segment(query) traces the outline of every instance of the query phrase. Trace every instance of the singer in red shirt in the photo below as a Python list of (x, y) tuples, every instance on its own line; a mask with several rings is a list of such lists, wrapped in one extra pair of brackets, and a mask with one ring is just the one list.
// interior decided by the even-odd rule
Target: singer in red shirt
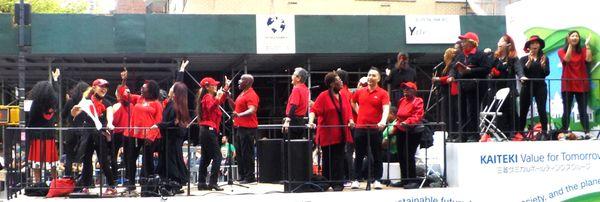
[(255, 165), (254, 160), (254, 147), (258, 124), (257, 115), (256, 113), (259, 105), (259, 98), (252, 86), (254, 80), (252, 75), (248, 74), (243, 74), (238, 82), (238, 88), (242, 91), (235, 100), (235, 107), (233, 115), (234, 119), (234, 126), (237, 131), (237, 136), (236, 147), (239, 148), (238, 156), (239, 164), (239, 172), (242, 179), (242, 183), (251, 183), (256, 181), (254, 169)]
[(359, 188), (359, 183), (357, 180), (360, 176), (362, 172), (363, 158), (373, 156), (369, 162), (374, 162), (368, 166), (371, 166), (374, 180), (373, 185), (374, 189), (381, 189), (382, 185), (379, 181), (383, 173), (382, 150), (381, 146), (382, 138), (381, 132), (386, 126), (390, 103), (390, 98), (387, 91), (378, 86), (381, 78), (378, 68), (372, 68), (368, 73), (368, 86), (360, 89), (355, 92), (351, 100), (353, 107), (358, 113), (354, 137), (356, 153), (354, 165), (355, 179), (351, 184), (351, 188), (355, 189)]
[[(202, 156), (199, 168), (198, 183), (198, 190), (210, 190), (221, 191), (224, 190), (217, 185), (218, 174), (221, 164), (221, 156), (218, 138), (222, 113), (220, 105), (224, 103), (226, 99), (230, 81), (226, 79), (223, 89), (217, 90), (217, 86), (221, 83), (210, 77), (206, 77), (201, 80), (199, 94), (197, 98), (197, 103), (196, 112), (199, 120), (200, 132), (200, 145), (202, 148), (201, 154)], [(209, 164), (212, 159), (211, 174), (208, 185), (206, 184), (207, 170)]]
[(298, 66), (291, 77), (291, 84), (294, 86), (290, 95), (288, 101), (286, 108), (286, 117), (284, 118), (282, 132), (289, 135), (289, 139), (302, 139), (306, 133), (306, 131), (304, 127), (307, 122), (303, 119), (307, 116), (309, 99), (309, 90), (305, 84), (308, 78), (308, 72), (304, 69)]
[(323, 155), (323, 174), (328, 180), (335, 181), (332, 185), (334, 191), (342, 191), (344, 187), (342, 181), (344, 176), (345, 144), (353, 142), (349, 127), (353, 127), (354, 123), (352, 119), (352, 111), (349, 99), (340, 93), (343, 83), (336, 73), (331, 72), (326, 75), (324, 80), (329, 89), (320, 93), (312, 107), (309, 116), (309, 126), (315, 129), (314, 121), (315, 117), (318, 118), (317, 130), (314, 142), (322, 147)]
[(574, 96), (578, 104), (578, 109), (582, 126), (588, 138), (590, 134), (589, 117), (587, 111), (587, 97), (590, 89), (589, 76), (586, 62), (591, 62), (593, 58), (589, 43), (589, 39), (585, 41), (585, 47), (581, 47), (581, 36), (578, 31), (570, 31), (565, 39), (565, 46), (558, 51), (558, 54), (563, 67), (562, 78), (562, 86), (561, 86), (563, 105), (562, 131), (566, 133), (569, 128), (571, 110), (573, 103), (573, 98)]

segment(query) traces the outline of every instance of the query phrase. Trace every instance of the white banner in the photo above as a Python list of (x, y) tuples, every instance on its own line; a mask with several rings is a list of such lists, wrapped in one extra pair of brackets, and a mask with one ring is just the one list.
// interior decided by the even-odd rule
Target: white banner
[(458, 15), (405, 15), (405, 21), (406, 43), (409, 44), (452, 44), (457, 41), (461, 31), (460, 20)]
[(293, 54), (296, 52), (295, 31), (295, 15), (256, 15), (256, 46), (258, 54)]
[(451, 143), (447, 145), (448, 165), (448, 186), (469, 189), (494, 189), (501, 192), (508, 190), (524, 190), (520, 192), (510, 191), (511, 195), (501, 197), (522, 201), (530, 200), (545, 201), (555, 201), (568, 199), (577, 196), (595, 192), (600, 189), (600, 151), (596, 148), (600, 148), (600, 141), (547, 141), (543, 142), (509, 142), (487, 143)]

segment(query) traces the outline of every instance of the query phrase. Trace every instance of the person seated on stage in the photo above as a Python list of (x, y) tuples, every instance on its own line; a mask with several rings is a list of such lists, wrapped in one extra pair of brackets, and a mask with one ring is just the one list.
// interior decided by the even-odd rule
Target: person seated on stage
[(393, 132), (397, 137), (398, 156), (400, 165), (401, 177), (402, 180), (400, 186), (402, 186), (406, 189), (418, 188), (419, 185), (416, 179), (416, 167), (415, 156), (421, 137), (421, 133), (413, 132), (416, 124), (420, 124), (424, 116), (423, 102), (422, 98), (416, 96), (417, 86), (414, 82), (407, 82), (402, 85), (404, 96), (398, 103), (398, 110), (396, 114), (396, 123)]
[[(338, 75), (333, 71), (325, 75), (325, 85), (329, 87), (328, 90), (321, 92), (314, 102), (309, 115), (309, 128), (317, 128), (315, 139), (315, 143), (322, 147), (323, 154), (323, 176), (332, 182), (331, 184), (334, 191), (342, 191), (344, 187), (343, 182), (344, 172), (343, 167), (345, 163), (345, 144), (353, 142), (349, 127), (354, 127), (354, 122), (352, 118), (352, 111), (350, 101), (347, 97), (343, 96), (340, 92), (343, 86), (342, 82)], [(318, 118), (318, 124), (314, 125), (314, 118)]]
[(303, 136), (307, 133), (304, 127), (306, 123), (304, 119), (307, 115), (309, 104), (309, 90), (305, 84), (307, 80), (309, 75), (307, 71), (303, 68), (297, 67), (291, 77), (291, 84), (294, 86), (288, 100), (286, 108), (286, 116), (283, 121), (282, 133), (288, 134), (289, 139), (307, 139)]

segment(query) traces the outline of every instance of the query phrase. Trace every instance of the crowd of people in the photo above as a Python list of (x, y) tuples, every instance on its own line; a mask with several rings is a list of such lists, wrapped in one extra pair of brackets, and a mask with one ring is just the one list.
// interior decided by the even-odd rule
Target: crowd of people
[[(223, 83), (207, 76), (200, 80), (195, 103), (188, 103), (188, 87), (182, 81), (189, 61), (183, 61), (174, 83), (169, 90), (165, 100), (161, 102), (158, 82), (151, 80), (145, 81), (138, 94), (132, 94), (126, 83), (128, 73), (126, 69), (120, 75), (122, 80), (115, 93), (118, 102), (112, 104), (105, 97), (108, 92), (109, 82), (99, 78), (90, 84), (80, 82), (67, 92), (67, 100), (63, 111), (58, 111), (58, 91), (59, 68), (51, 74), (54, 80), (38, 82), (29, 93), (33, 101), (27, 123), (28, 127), (54, 127), (56, 113), (61, 113), (67, 127), (80, 128), (67, 131), (65, 142), (66, 163), (64, 175), (76, 177), (71, 164), (82, 165), (81, 174), (76, 178), (79, 192), (87, 193), (94, 186), (92, 157), (95, 152), (108, 186), (104, 194), (116, 195), (117, 160), (119, 148), (123, 150), (127, 194), (136, 192), (137, 158), (142, 155), (141, 179), (156, 176), (183, 185), (189, 181), (189, 173), (183, 155), (182, 146), (189, 136), (189, 126), (195, 123), (199, 125), (199, 144), (201, 148), (197, 189), (223, 191), (217, 184), (218, 174), (224, 158), (236, 158), (241, 183), (251, 183), (257, 180), (255, 170), (255, 147), (259, 124), (257, 113), (260, 106), (260, 95), (253, 89), (254, 77), (250, 74), (242, 74), (236, 84), (240, 91), (235, 99), (230, 95), (231, 81), (226, 76)], [(288, 99), (282, 124), (282, 132), (290, 139), (309, 139), (306, 129), (316, 129), (314, 141), (322, 150), (322, 175), (329, 180), (334, 191), (342, 191), (345, 186), (360, 188), (359, 180), (367, 179), (375, 189), (382, 189), (383, 161), (384, 147), (394, 150), (400, 166), (401, 182), (392, 185), (407, 188), (418, 188), (415, 164), (415, 156), (422, 133), (415, 129), (422, 123), (426, 111), (423, 99), (417, 95), (416, 72), (409, 65), (408, 53), (399, 53), (395, 65), (382, 73), (375, 66), (359, 81), (356, 90), (349, 89), (348, 72), (338, 69), (325, 75), (323, 84), (326, 88), (312, 100), (306, 83), (311, 74), (303, 68), (297, 67), (291, 76), (292, 89)], [(443, 68), (431, 81), (441, 87), (441, 95), (446, 96), (441, 107), (444, 111), (441, 121), (447, 123), (449, 142), (475, 142), (486, 137), (479, 130), (479, 114), (488, 94), (502, 88), (509, 88), (510, 92), (501, 108), (502, 114), (497, 123), (499, 129), (509, 134), (512, 140), (522, 140), (532, 99), (536, 101), (541, 127), (541, 138), (548, 138), (548, 117), (545, 110), (547, 95), (545, 77), (549, 75), (549, 59), (544, 53), (545, 41), (538, 36), (531, 36), (524, 45), (525, 56), (517, 58), (516, 45), (511, 36), (505, 35), (500, 38), (496, 52), (488, 54), (478, 48), (479, 39), (476, 33), (468, 32), (458, 37), (460, 41), (445, 51)], [(578, 31), (571, 31), (566, 38), (564, 47), (558, 51), (563, 70), (562, 93), (564, 108), (561, 131), (568, 132), (573, 96), (578, 103), (581, 123), (586, 134), (590, 133), (589, 119), (586, 112), (586, 96), (590, 89), (586, 63), (592, 60), (592, 53), (588, 42), (582, 43)], [(30, 147), (28, 160), (40, 163), (58, 161), (58, 154), (53, 133), (48, 130), (31, 130), (27, 132)], [(223, 112), (221, 105), (231, 101), (235, 147), (229, 146), (227, 139), (219, 139)], [(40, 173), (34, 175), (35, 181), (42, 181)], [(158, 163), (155, 168), (154, 158), (158, 152)], [(195, 113), (188, 112), (193, 105)], [(175, 189), (175, 193), (182, 193), (181, 189)]]

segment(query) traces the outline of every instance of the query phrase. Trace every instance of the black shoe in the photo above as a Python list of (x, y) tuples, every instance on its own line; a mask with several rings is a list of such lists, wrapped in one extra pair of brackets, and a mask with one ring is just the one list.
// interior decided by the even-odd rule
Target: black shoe
[(404, 183), (400, 182), (396, 182), (389, 185), (392, 187), (403, 187), (404, 185)]
[(343, 191), (344, 187), (343, 185), (335, 185), (333, 186), (332, 187), (333, 191), (337, 191), (335, 192), (339, 191)]
[(208, 185), (208, 190), (222, 191), (225, 189), (223, 189), (218, 186), (214, 184), (210, 184), (212, 185)]
[(412, 182), (414, 183), (409, 183), (403, 186), (405, 190), (406, 189), (415, 189), (419, 188), (420, 184), (416, 183)]
[(207, 184), (201, 183), (199, 184), (198, 185), (198, 190), (201, 191), (205, 190), (209, 190), (209, 188)]

